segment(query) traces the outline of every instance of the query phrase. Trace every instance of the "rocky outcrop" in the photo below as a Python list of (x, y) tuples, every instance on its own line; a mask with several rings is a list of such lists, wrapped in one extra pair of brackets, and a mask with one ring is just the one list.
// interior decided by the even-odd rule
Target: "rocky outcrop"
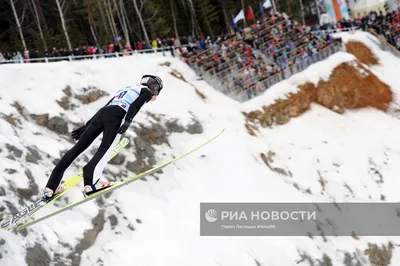
[(31, 114), (31, 117), (38, 125), (43, 126), (49, 129), (50, 130), (63, 135), (68, 134), (68, 122), (64, 119), (61, 117), (57, 116), (50, 118), (49, 119), (49, 114), (40, 114), (42, 115)]
[(103, 230), (105, 222), (105, 212), (104, 210), (100, 210), (97, 216), (92, 219), (93, 228), (85, 231), (83, 237), (80, 241), (75, 247), (74, 250), (68, 257), (72, 262), (72, 265), (80, 265), (81, 258), (81, 254), (87, 249), (91, 247), (95, 242), (99, 233)]
[(25, 170), (25, 175), (26, 175), (29, 181), (29, 183), (28, 188), (17, 188), (17, 193), (20, 199), (30, 200), (32, 196), (37, 195), (39, 194), (39, 190), (31, 171), (28, 169)]
[(350, 41), (346, 43), (346, 51), (351, 54), (352, 54), (362, 63), (371, 66), (376, 65), (379, 63), (378, 59), (373, 53), (370, 48), (367, 47), (364, 43), (357, 41)]
[(98, 88), (89, 86), (86, 90), (86, 88), (83, 88), (83, 89), (85, 93), (83, 94), (76, 94), (74, 97), (80, 101), (84, 104), (88, 104), (93, 102), (104, 96), (110, 95), (108, 93), (99, 89)]
[(254, 111), (249, 113), (243, 113), (246, 117), (246, 124), (249, 134), (256, 135), (254, 127), (257, 123), (262, 127), (266, 127), (274, 125), (281, 125), (285, 124), (292, 118), (299, 116), (310, 109), (311, 103), (317, 103), (333, 111), (341, 114), (347, 109), (355, 109), (367, 107), (372, 107), (383, 111), (387, 110), (389, 104), (392, 100), (392, 92), (387, 84), (384, 83), (379, 79), (370, 71), (363, 66), (357, 61), (351, 61), (353, 62), (343, 63), (336, 67), (327, 81), (321, 79), (316, 86), (311, 83), (300, 84), (298, 93), (291, 93), (284, 99), (276, 100), (274, 104), (267, 106), (263, 106), (261, 110)]
[(63, 91), (65, 95), (59, 100), (57, 100), (57, 102), (63, 109), (68, 110), (72, 110), (79, 106), (76, 105), (71, 103), (71, 99), (74, 98), (78, 100), (83, 104), (88, 104), (98, 100), (101, 97), (109, 95), (108, 93), (99, 89), (95, 87), (90, 86), (87, 88), (82, 88), (82, 89), (84, 93), (82, 94), (77, 94), (73, 93), (71, 87), (68, 85)]
[(178, 79), (179, 79), (188, 84), (194, 88), (197, 95), (204, 101), (207, 99), (206, 95), (198, 89), (191, 83), (185, 79), (183, 75), (181, 73), (174, 69), (171, 69), (173, 70), (169, 73), (173, 76)]
[(27, 162), (35, 163), (36, 164), (42, 159), (38, 151), (38, 148), (36, 147), (28, 147), (27, 146), (28, 152), (25, 158)]
[(185, 131), (185, 128), (183, 126), (179, 124), (178, 119), (174, 119), (167, 121), (165, 124), (166, 127), (169, 132), (174, 132), (181, 133)]
[(21, 157), (23, 153), (22, 150), (21, 150), (16, 147), (12, 145), (7, 143), (6, 146), (6, 147), (9, 152), (9, 154), (18, 158), (22, 158)]
[(372, 265), (381, 266), (386, 266), (391, 265), (391, 261), (393, 253), (392, 251), (394, 248), (393, 244), (390, 241), (387, 246), (383, 245), (382, 243), (381, 246), (376, 245), (378, 244), (368, 243), (368, 247), (364, 252), (364, 254), (368, 256), (369, 261)]
[(186, 131), (191, 134), (202, 134), (203, 132), (203, 128), (201, 124), (198, 120), (193, 119), (191, 124), (188, 125)]
[(125, 156), (121, 154), (118, 154), (118, 155), (113, 158), (113, 159), (109, 161), (109, 164), (114, 165), (123, 165), (125, 161)]
[[(164, 117), (149, 113), (147, 114), (158, 123), (152, 123), (151, 126), (143, 126), (145, 125), (134, 126), (133, 128), (137, 136), (134, 138), (133, 145), (134, 146), (136, 161), (131, 161), (126, 164), (126, 168), (133, 173), (140, 173), (149, 169), (155, 166), (157, 162), (155, 155), (155, 149), (151, 146), (166, 144), (169, 146), (168, 136), (173, 133), (178, 133), (187, 132), (191, 134), (199, 134), (203, 133), (203, 128), (201, 123), (194, 116), (191, 123), (185, 127), (180, 124), (177, 119), (172, 119), (165, 121)], [(159, 171), (161, 174), (162, 170)]]
[(26, 253), (25, 260), (28, 266), (45, 266), (50, 265), (51, 260), (49, 255), (45, 249), (38, 243), (36, 241), (33, 247), (29, 247), (26, 249)]

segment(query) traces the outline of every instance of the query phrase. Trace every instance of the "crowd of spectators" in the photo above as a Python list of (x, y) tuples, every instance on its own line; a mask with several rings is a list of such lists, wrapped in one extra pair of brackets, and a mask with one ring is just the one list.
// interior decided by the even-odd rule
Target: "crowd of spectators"
[(187, 36), (172, 38), (158, 38), (149, 43), (137, 42), (133, 48), (128, 42), (124, 47), (119, 43), (106, 45), (100, 48), (93, 46), (82, 46), (73, 50), (53, 48), (51, 52), (38, 53), (39, 51), (30, 52), (0, 55), (0, 63), (6, 60), (12, 60), (28, 62), (33, 59), (47, 57), (54, 61), (63, 60), (59, 57), (78, 56), (86, 56), (90, 57), (101, 54), (109, 54), (122, 53), (127, 56), (135, 51), (152, 52), (157, 49), (169, 50), (173, 56), (177, 54), (202, 77), (227, 94), (237, 94), (243, 91), (249, 91), (255, 88), (262, 91), (291, 74), (327, 56), (319, 56), (323, 52), (328, 51), (333, 52), (332, 47), (337, 48), (341, 43), (341, 39), (333, 39), (329, 33), (333, 30), (338, 31), (345, 28), (358, 28), (364, 30), (373, 29), (379, 34), (383, 35), (390, 44), (400, 50), (400, 14), (391, 12), (384, 14), (380, 12), (371, 12), (350, 20), (344, 20), (334, 24), (308, 26), (300, 25), (285, 15), (277, 13), (267, 16), (248, 27), (226, 34), (215, 36)]
[(362, 14), (357, 14), (356, 18), (349, 20), (344, 19), (336, 24), (326, 24), (321, 26), (317, 25), (312, 27), (313, 31), (323, 31), (340, 30), (344, 28), (355, 28), (367, 31), (371, 29), (375, 30), (377, 34), (383, 35), (388, 43), (400, 50), (400, 12), (395, 12), (388, 10), (384, 15), (383, 11), (379, 10), (378, 12), (374, 11), (367, 13)]
[[(126, 43), (124, 46), (118, 42), (100, 47), (83, 45), (74, 49), (73, 51), (70, 51), (66, 48), (58, 48), (54, 47), (49, 51), (42, 51), (36, 50), (32, 51), (26, 51), (22, 54), (19, 52), (7, 52), (3, 54), (0, 51), (0, 64), (3, 63), (10, 62), (10, 63), (23, 61), (27, 63), (32, 62), (42, 62), (37, 60), (38, 59), (48, 58), (49, 61), (55, 61), (64, 60), (70, 56), (74, 56), (74, 60), (78, 60), (82, 57), (90, 58), (96, 55), (102, 54), (106, 57), (115, 57), (115, 53), (121, 53), (124, 55), (128, 55), (132, 54), (134, 50), (141, 51), (151, 52), (155, 49), (162, 48), (168, 49), (174, 54), (172, 47), (177, 47), (181, 46), (181, 42), (180, 38), (167, 38), (159, 39), (159, 38), (149, 43), (139, 41), (133, 48), (130, 43)], [(182, 38), (182, 42), (194, 41), (193, 40), (192, 36)]]
[(210, 39), (205, 48), (185, 49), (182, 54), (184, 60), (201, 76), (227, 94), (237, 94), (245, 90), (249, 90), (255, 87), (262, 91), (269, 87), (270, 82), (265, 82), (275, 76), (281, 76), (280, 80), (286, 77), (287, 70), (307, 60), (312, 63), (317, 61), (317, 54), (329, 46), (341, 41), (332, 39), (328, 33), (322, 37), (313, 33), (310, 27), (305, 27), (293, 21), (288, 17), (277, 13), (258, 22), (234, 34)]

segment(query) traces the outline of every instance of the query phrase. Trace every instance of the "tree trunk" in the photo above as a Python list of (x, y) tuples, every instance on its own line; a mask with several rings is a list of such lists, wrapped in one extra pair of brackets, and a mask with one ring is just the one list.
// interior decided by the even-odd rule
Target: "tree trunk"
[(111, 24), (115, 33), (115, 37), (118, 37), (119, 36), (119, 32), (116, 25), (114, 18), (114, 10), (112, 8), (111, 0), (106, 0), (107, 2), (109, 15), (110, 17)]
[(115, 39), (118, 35), (118, 33), (115, 29), (113, 17), (110, 8), (109, 4), (107, 0), (104, 0), (104, 5), (106, 14), (109, 24), (113, 37), (112, 39), (112, 43), (114, 43)]
[(94, 21), (93, 16), (91, 11), (91, 7), (87, 0), (85, 0), (85, 3), (88, 9), (88, 14), (89, 24), (93, 38), (95, 41), (96, 45), (99, 50), (100, 54), (103, 54), (102, 48), (99, 43), (98, 40), (95, 28), (94, 27)]
[(15, 7), (14, 3), (15, 4), (14, 0), (9, 0), (10, 5), (11, 5), (16, 22), (21, 39), (22, 44), (24, 49), (24, 51), (26, 51), (28, 50), (26, 44), (22, 30), (21, 24), (17, 13)]
[(139, 19), (142, 29), (144, 33), (146, 42), (150, 44), (150, 43), (146, 29), (145, 25), (140, 12), (138, 8), (136, 0), (132, 0), (135, 8), (135, 10)]
[(305, 25), (305, 21), (304, 12), (303, 0), (299, 0), (300, 2), (301, 15), (302, 19), (302, 24)]
[(104, 13), (103, 7), (102, 5), (102, 1), (95, 0), (98, 5), (100, 12), (101, 17), (103, 24), (104, 27), (107, 35), (107, 39), (109, 40), (110, 39), (110, 35), (112, 35), (112, 33), (110, 33), (109, 25), (106, 23), (106, 19)]
[(174, 26), (175, 36), (177, 37), (179, 36), (177, 28), (177, 24), (174, 10), (174, 0), (170, 0), (171, 11), (172, 13), (173, 20)]
[(192, 28), (192, 34), (193, 36), (200, 35), (201, 31), (201, 30), (198, 24), (195, 10), (194, 5), (192, 0), (188, 0), (189, 5), (190, 9), (191, 16)]
[[(135, 32), (137, 31), (133, 31), (132, 26), (130, 22), (129, 18), (126, 11), (125, 4), (124, 4), (120, 6), (122, 7), (121, 8), (123, 19), (124, 17), (125, 24), (127, 27), (128, 31), (131, 35), (135, 35), (139, 37), (141, 37)], [(120, 0), (122, 1), (124, 0)]]
[(123, 0), (121, 0), (119, 1), (119, 5), (117, 4), (117, 0), (113, 0), (114, 2), (115, 7), (117, 12), (118, 18), (121, 25), (122, 30), (124, 35), (125, 41), (126, 43), (130, 43), (129, 34), (127, 29), (127, 25), (126, 24), (125, 19), (122, 12), (122, 5), (124, 5)]
[(40, 35), (43, 45), (44, 49), (44, 51), (48, 51), (48, 47), (45, 39), (44, 36), (41, 25), (37, 9), (36, 5), (35, 0), (32, 0), (32, 4), (33, 6), (36, 19)]
[(220, 2), (222, 6), (223, 14), (227, 30), (227, 31), (229, 34), (232, 28), (232, 23), (230, 19), (229, 20), (227, 12), (225, 2), (224, 0), (220, 0)]
[[(69, 51), (72, 52), (72, 47), (69, 36), (67, 30), (66, 24), (65, 22), (63, 9), (61, 5), (60, 4), (60, 0), (55, 0), (58, 8), (62, 25), (62, 26), (66, 39)], [(64, 3), (66, 2), (62, 2), (62, 5), (66, 4)]]

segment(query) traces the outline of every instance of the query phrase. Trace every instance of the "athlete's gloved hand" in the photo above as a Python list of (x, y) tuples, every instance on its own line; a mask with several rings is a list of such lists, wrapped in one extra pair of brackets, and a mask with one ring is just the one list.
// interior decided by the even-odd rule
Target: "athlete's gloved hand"
[(77, 139), (78, 141), (81, 135), (85, 130), (87, 126), (86, 125), (81, 127), (77, 129), (76, 129), (73, 131), (72, 131), (71, 135), (73, 139), (77, 141)]
[(122, 126), (118, 129), (117, 133), (122, 134), (126, 132), (129, 127), (132, 120), (126, 119), (123, 125), (120, 125)]

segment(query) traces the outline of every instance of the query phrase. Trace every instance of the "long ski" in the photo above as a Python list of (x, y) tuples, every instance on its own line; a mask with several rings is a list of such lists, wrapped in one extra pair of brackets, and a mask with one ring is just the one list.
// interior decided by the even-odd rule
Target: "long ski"
[[(42, 198), (37, 200), (21, 210), (15, 215), (0, 222), (0, 229), (8, 231), (12, 231), (17, 226), (22, 223), (28, 218), (35, 214), (49, 204), (53, 202), (63, 195), (71, 189), (79, 184), (83, 179), (83, 172), (82, 170), (76, 174), (68, 179), (63, 183), (67, 188), (61, 193), (57, 194), (53, 197), (51, 201), (44, 201)], [(124, 147), (126, 147), (129, 142), (129, 138), (122, 138), (117, 144), (114, 148), (113, 152), (109, 159), (109, 161), (115, 157)]]
[(157, 166), (135, 176), (131, 177), (108, 188), (100, 191), (96, 193), (90, 195), (80, 200), (67, 205), (55, 211), (41, 217), (25, 223), (18, 226), (15, 230), (16, 231), (29, 227), (42, 221), (73, 208), (82, 204), (86, 202), (94, 199), (99, 196), (103, 195), (119, 188), (139, 179), (143, 177), (151, 174), (158, 171), (172, 163), (173, 163), (186, 156), (203, 147), (207, 144), (214, 140), (222, 134), (225, 131), (223, 130), (215, 136), (209, 139), (205, 142), (192, 149), (185, 153), (177, 157)]

